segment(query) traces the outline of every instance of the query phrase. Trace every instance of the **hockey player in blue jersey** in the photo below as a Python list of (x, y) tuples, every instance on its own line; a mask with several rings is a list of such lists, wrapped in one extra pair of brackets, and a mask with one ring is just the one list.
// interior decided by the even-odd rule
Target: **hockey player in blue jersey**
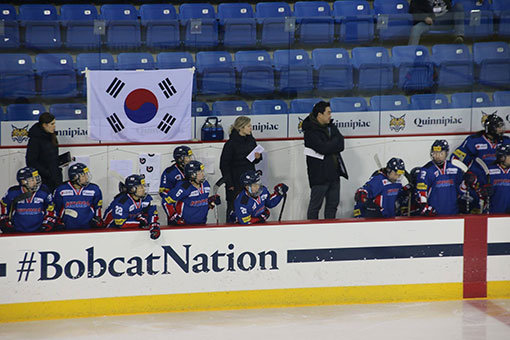
[(396, 209), (397, 200), (402, 198), (404, 194), (402, 191), (403, 187), (400, 180), (402, 175), (405, 174), (405, 166), (403, 160), (396, 158), (391, 158), (387, 163), (386, 167), (374, 173), (367, 183), (357, 190), (355, 196), (355, 200), (354, 217), (392, 217), (396, 216), (398, 211)]
[(432, 145), (430, 153), (432, 160), (422, 167), (420, 175), (417, 184), (417, 189), (421, 206), (421, 215), (427, 216), (444, 215), (453, 215), (458, 213), (458, 197), (462, 193), (460, 187), (463, 181), (464, 175), (461, 169), (451, 164), (451, 162), (446, 160), (449, 150), (449, 146), (447, 140), (436, 140)]
[(237, 223), (244, 224), (264, 223), (270, 216), (270, 209), (278, 205), (288, 190), (288, 186), (282, 183), (275, 185), (273, 194), (270, 194), (267, 188), (260, 183), (260, 175), (256, 171), (250, 170), (241, 175), (240, 180), (244, 188), (234, 201), (234, 209), (236, 216)]
[(58, 219), (58, 224), (63, 226), (66, 230), (78, 229), (99, 228), (103, 227), (102, 214), (102, 193), (99, 187), (95, 183), (90, 183), (92, 176), (87, 166), (82, 163), (77, 163), (70, 166), (68, 170), (69, 181), (57, 187), (54, 194), (55, 211)]
[(160, 235), (160, 231), (158, 219), (158, 213), (156, 207), (152, 204), (152, 196), (146, 193), (145, 179), (140, 175), (134, 174), (127, 177), (124, 184), (120, 186), (121, 191), (113, 200), (105, 212), (104, 222), (107, 227), (114, 227), (123, 229), (128, 228), (140, 228), (149, 230), (151, 239), (157, 239)]
[(16, 176), (19, 185), (9, 188), (7, 193), (0, 202), (0, 227), (3, 232), (24, 232), (51, 231), (55, 226), (54, 206), (51, 194), (45, 185), (41, 185), (41, 178), (36, 169), (28, 167), (19, 169)]
[(478, 133), (468, 136), (461, 145), (453, 152), (452, 157), (458, 159), (470, 167), (476, 157), (481, 159), (488, 165), (492, 164), (496, 159), (496, 147), (500, 144), (510, 145), (510, 137), (503, 135), (505, 128), (504, 120), (494, 113), (487, 116), (484, 122), (484, 130), (478, 132)]
[(487, 176), (478, 164), (472, 166), (473, 172), (477, 175), (479, 186), (480, 201), (485, 203), (486, 207), (480, 207), (485, 211), (487, 211), (491, 214), (497, 214), (510, 213), (510, 145), (499, 145), (496, 150), (496, 161), (488, 167), (489, 169), (489, 179)]
[(193, 154), (191, 149), (187, 146), (179, 146), (174, 149), (173, 154), (174, 159), (175, 163), (163, 171), (160, 182), (159, 194), (162, 199), (162, 205), (168, 219), (168, 224), (173, 224), (170, 220), (169, 209), (171, 209), (171, 201), (168, 197), (170, 190), (174, 188), (178, 181), (184, 180), (184, 169), (186, 165), (193, 159)]
[(205, 178), (204, 166), (201, 162), (192, 160), (185, 167), (185, 179), (177, 183), (176, 187), (171, 190), (168, 195), (169, 207), (169, 219), (175, 224), (181, 225), (186, 224), (206, 224), (208, 211), (221, 203), (219, 195), (214, 195), (209, 197), (210, 189), (210, 185)]

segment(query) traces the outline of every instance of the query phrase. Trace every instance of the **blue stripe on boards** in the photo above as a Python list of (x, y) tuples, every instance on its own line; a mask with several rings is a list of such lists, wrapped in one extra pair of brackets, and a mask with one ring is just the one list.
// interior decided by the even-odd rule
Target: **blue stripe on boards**
[(503, 255), (510, 255), (510, 243), (489, 243), (488, 246), (488, 256)]

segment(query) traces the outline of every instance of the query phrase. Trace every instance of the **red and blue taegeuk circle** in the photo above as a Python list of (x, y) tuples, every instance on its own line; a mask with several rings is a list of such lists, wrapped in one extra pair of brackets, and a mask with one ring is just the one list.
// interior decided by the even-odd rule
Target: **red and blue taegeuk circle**
[(146, 89), (136, 89), (129, 93), (126, 98), (124, 104), (124, 109), (127, 116), (130, 120), (134, 122), (139, 124), (143, 124), (149, 122), (156, 114), (158, 110), (158, 102), (156, 96), (150, 91)]

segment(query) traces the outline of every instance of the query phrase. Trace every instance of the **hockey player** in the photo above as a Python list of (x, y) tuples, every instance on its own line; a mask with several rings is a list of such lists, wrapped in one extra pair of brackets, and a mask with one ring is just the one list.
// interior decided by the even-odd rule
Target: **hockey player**
[(201, 162), (192, 160), (185, 167), (185, 179), (177, 183), (176, 187), (171, 190), (168, 195), (168, 208), (169, 220), (173, 223), (181, 225), (186, 224), (205, 224), (207, 220), (207, 216), (208, 210), (213, 208), (221, 203), (219, 195), (209, 197), (210, 189), (210, 185), (205, 178), (204, 166)]
[(99, 187), (95, 183), (90, 183), (92, 176), (87, 166), (82, 163), (77, 163), (70, 166), (68, 170), (69, 181), (58, 186), (55, 191), (54, 197), (55, 209), (58, 220), (58, 224), (69, 230), (78, 229), (99, 228), (103, 227), (102, 214), (101, 210), (102, 206), (102, 193)]
[(421, 215), (427, 216), (444, 215), (453, 215), (458, 213), (458, 205), (457, 200), (459, 195), (461, 194), (460, 187), (463, 181), (463, 171), (446, 160), (449, 150), (449, 146), (447, 140), (436, 140), (432, 145), (430, 153), (432, 160), (425, 165), (421, 170), (417, 185), (417, 189), (421, 206)]
[(177, 182), (184, 179), (184, 169), (186, 165), (193, 159), (193, 154), (191, 149), (187, 146), (179, 146), (174, 149), (173, 153), (174, 161), (176, 162), (169, 167), (165, 169), (161, 176), (159, 194), (162, 199), (162, 206), (166, 214), (170, 225), (170, 219), (169, 211), (171, 203), (168, 197), (169, 191), (176, 186)]
[(497, 146), (500, 144), (510, 145), (510, 137), (503, 135), (505, 128), (504, 120), (495, 114), (488, 115), (484, 123), (484, 130), (478, 132), (478, 133), (468, 136), (461, 145), (453, 152), (452, 157), (458, 159), (470, 167), (473, 161), (476, 157), (481, 158), (487, 165), (491, 165), (496, 159), (495, 151)]
[(477, 165), (472, 167), (473, 171), (477, 176), (480, 186), (479, 193), (482, 201), (487, 203), (488, 207), (481, 207), (481, 209), (488, 209), (489, 214), (510, 213), (510, 145), (499, 145), (496, 149), (496, 161), (489, 166), (489, 172), (490, 182), (483, 170)]
[(134, 174), (127, 177), (122, 187), (124, 190), (116, 196), (105, 212), (104, 222), (107, 227), (128, 228), (140, 228), (149, 230), (151, 239), (156, 239), (160, 236), (160, 232), (157, 209), (152, 203), (152, 197), (146, 193), (145, 179), (140, 175)]
[(405, 174), (405, 166), (403, 160), (396, 158), (391, 158), (387, 163), (386, 167), (374, 173), (367, 183), (357, 190), (355, 197), (354, 217), (393, 217), (397, 215), (396, 204), (398, 199), (402, 197), (402, 185), (400, 180), (402, 175)]
[(237, 196), (234, 202), (234, 210), (236, 214), (237, 223), (244, 224), (264, 223), (270, 217), (270, 208), (277, 206), (288, 190), (288, 186), (282, 183), (275, 185), (273, 194), (270, 194), (267, 188), (260, 183), (260, 175), (256, 171), (250, 170), (241, 175), (240, 180), (245, 189)]
[(0, 227), (3, 232), (24, 232), (51, 231), (55, 225), (54, 206), (51, 194), (46, 186), (42, 185), (41, 177), (35, 168), (25, 167), (18, 170), (16, 177), (19, 185), (9, 188), (7, 193), (0, 202), (0, 207), (1, 211), (0, 218)]

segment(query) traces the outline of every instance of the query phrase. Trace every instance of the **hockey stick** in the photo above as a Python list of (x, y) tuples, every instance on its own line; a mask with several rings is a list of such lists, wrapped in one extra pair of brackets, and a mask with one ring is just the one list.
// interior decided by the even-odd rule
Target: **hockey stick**
[[(213, 189), (213, 194), (214, 196), (218, 194), (217, 193), (219, 189), (222, 185), (226, 183), (226, 180), (222, 177), (214, 184)], [(216, 222), (217, 226), (219, 224), (218, 209), (217, 205), (215, 204), (214, 210)]]
[[(489, 169), (485, 162), (481, 159), (477, 157), (475, 160), (482, 169), (484, 172), (487, 178), (487, 183), (490, 184), (491, 184), (490, 174)], [(482, 212), (485, 211), (486, 211), (487, 215), (489, 213), (490, 205), (490, 197), (487, 195), (486, 201), (484, 206), (482, 206)]]
[(283, 198), (282, 208), (281, 208), (278, 220), (278, 222), (281, 222), (282, 217), (285, 206), (285, 205), (287, 198), (287, 193), (284, 193)]
[(14, 212), (16, 206), (18, 202), (22, 201), (29, 197), (35, 193), (28, 191), (25, 192), (15, 197), (11, 203), (9, 213), (9, 221), (11, 221), (12, 216)]
[[(463, 173), (467, 173), (469, 170), (468, 166), (457, 158), (453, 158), (451, 161), (452, 165), (453, 165), (459, 168)], [(466, 193), (462, 196), (466, 197), (466, 209), (469, 215), (470, 210), (470, 206), (469, 205), (472, 199), (469, 193), (469, 188), (466, 188)]]

